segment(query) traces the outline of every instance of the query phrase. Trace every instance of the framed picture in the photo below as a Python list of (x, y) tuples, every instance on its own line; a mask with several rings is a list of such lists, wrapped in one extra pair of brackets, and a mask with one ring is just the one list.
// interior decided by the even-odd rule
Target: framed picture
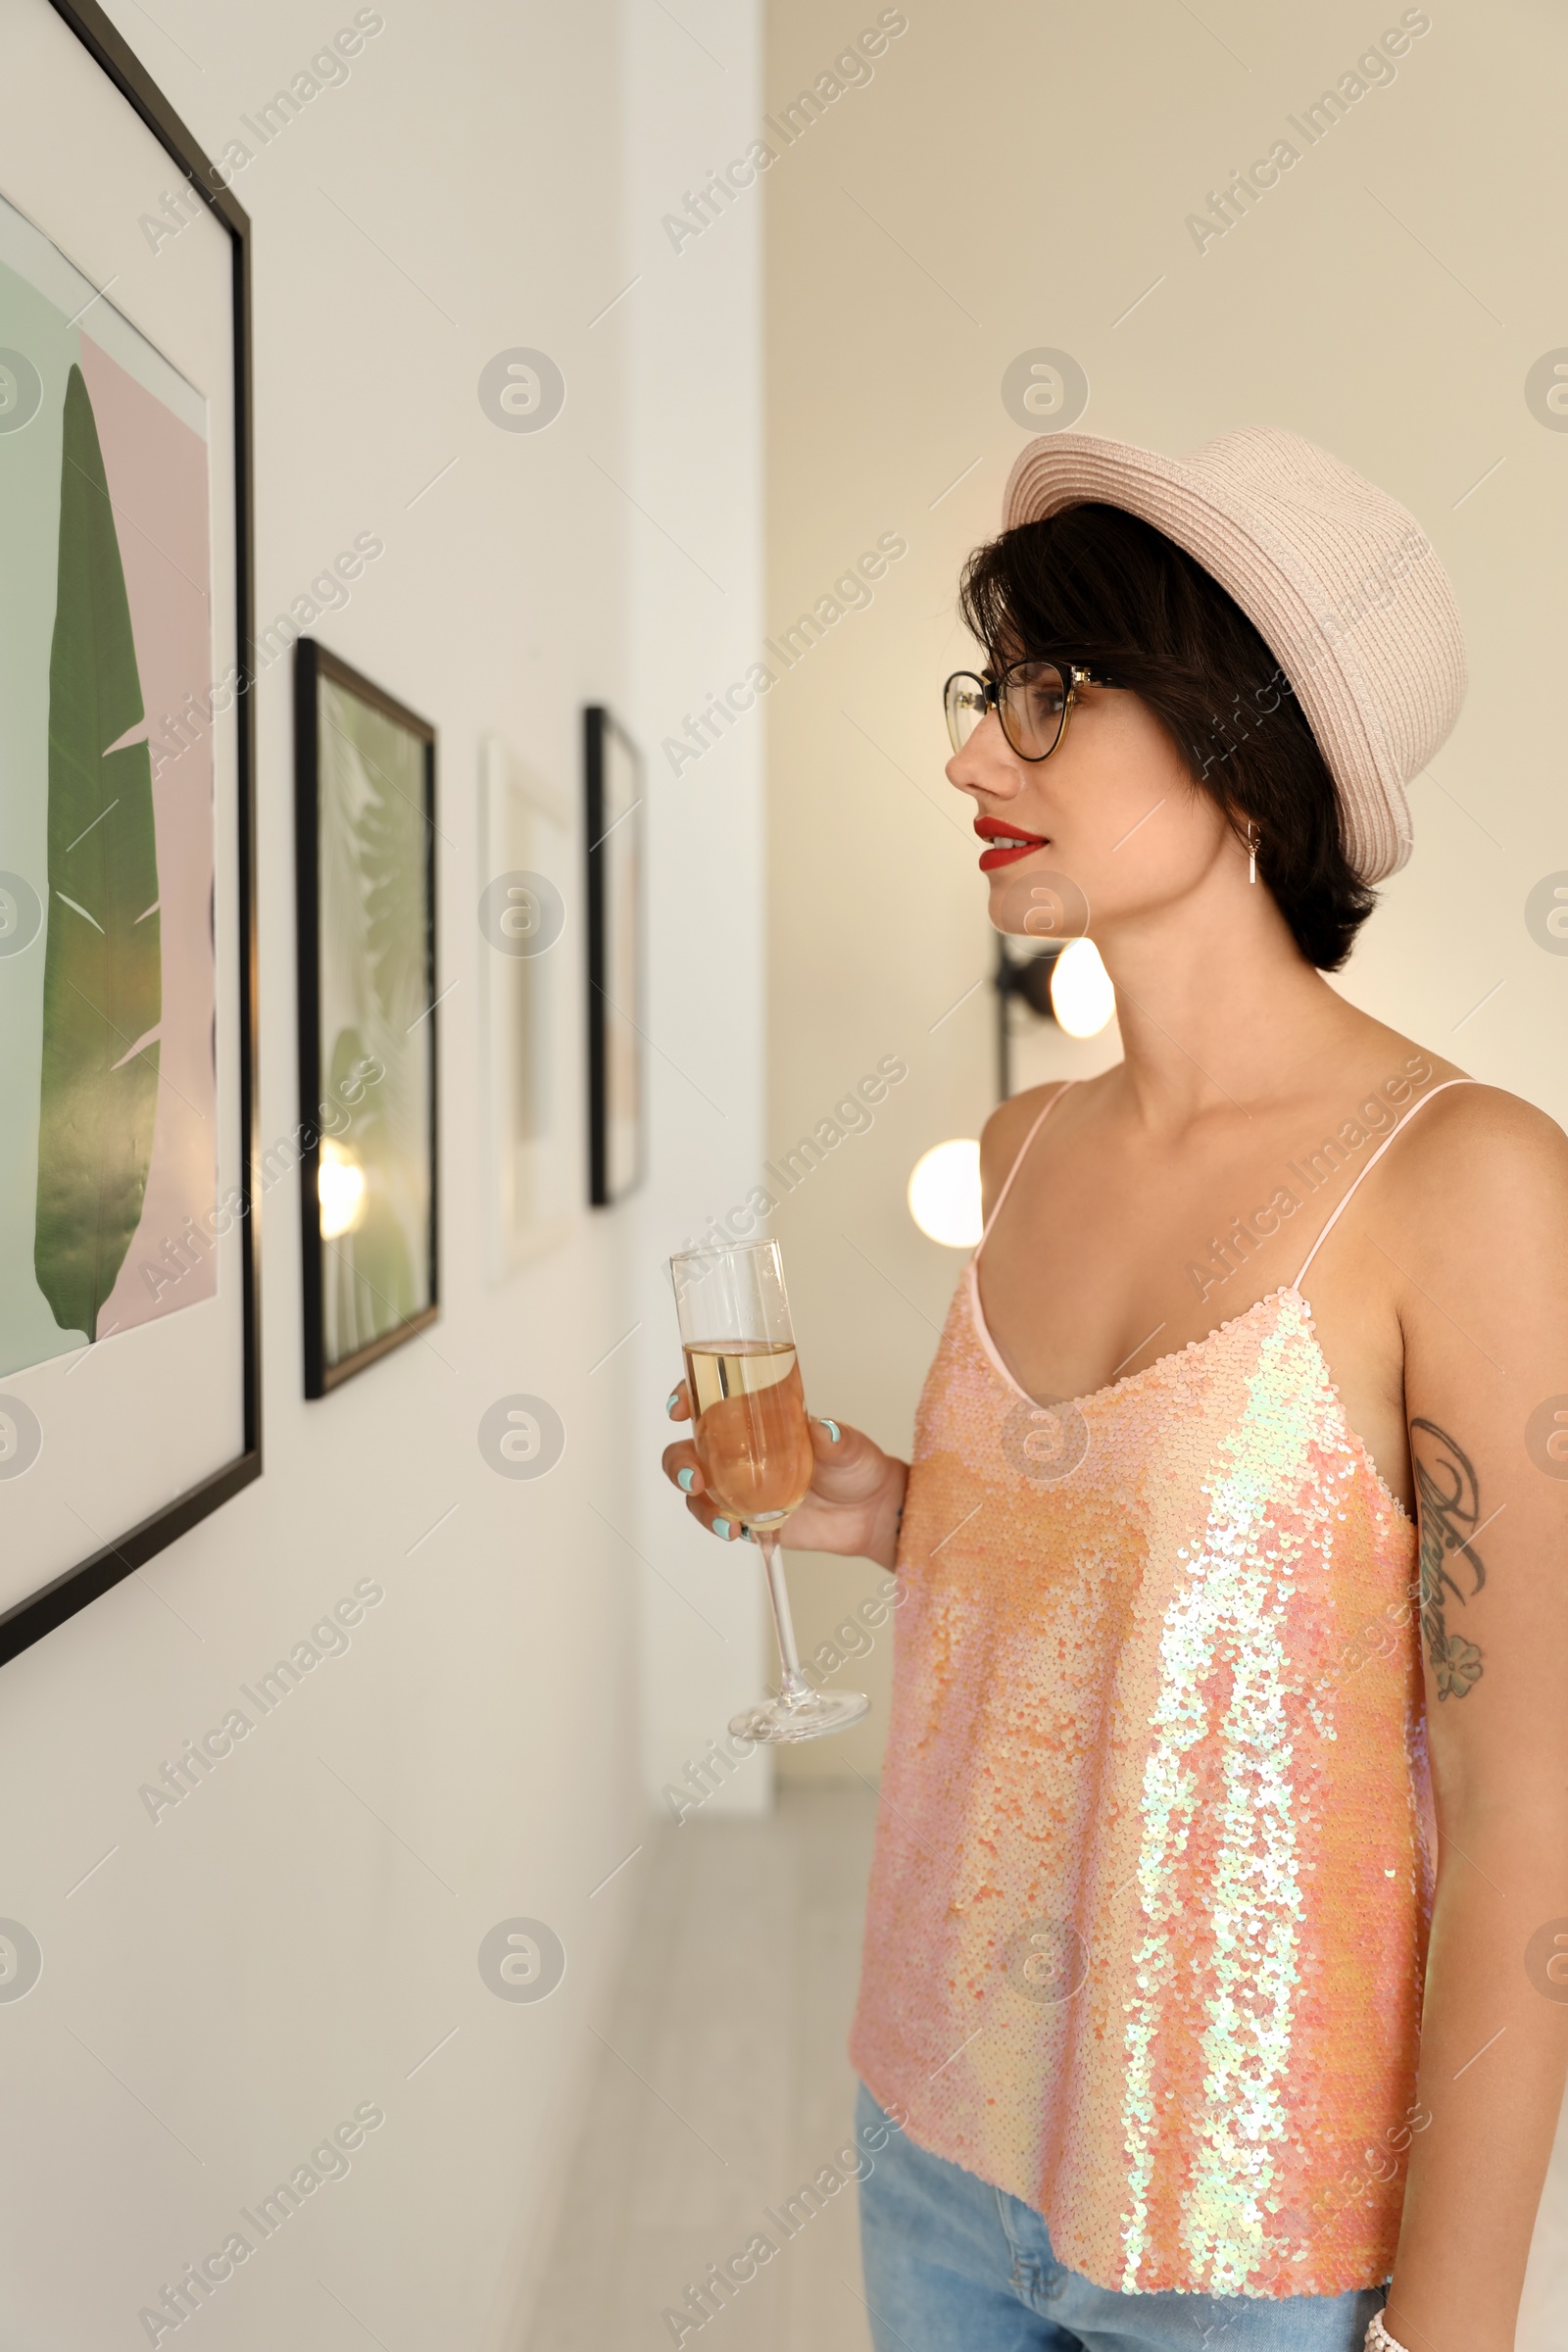
[(612, 1205), (638, 1185), (646, 1168), (646, 1099), (644, 995), (644, 767), (637, 748), (605, 708), (589, 706), (584, 714), (587, 913), (590, 1198), (593, 1206)]
[(11, 1656), (128, 1575), (260, 1474), (252, 1104), (256, 1009), (252, 925), (248, 220), (102, 12), (82, 1), (10, 0), (0, 99), (0, 1656)]
[(498, 735), (485, 736), (480, 750), (480, 929), (486, 947), (481, 958), (481, 1107), (486, 1129), (482, 1160), (487, 1267), (491, 1281), (500, 1281), (564, 1238), (580, 1196), (579, 1081), (574, 1064), (576, 994), (566, 986), (572, 844), (571, 812)]
[(296, 843), (298, 886), (301, 1146), (306, 1395), (318, 1398), (430, 1324), (438, 1316), (437, 1084), (434, 905), (434, 732), (428, 724), (311, 639), (296, 644)]

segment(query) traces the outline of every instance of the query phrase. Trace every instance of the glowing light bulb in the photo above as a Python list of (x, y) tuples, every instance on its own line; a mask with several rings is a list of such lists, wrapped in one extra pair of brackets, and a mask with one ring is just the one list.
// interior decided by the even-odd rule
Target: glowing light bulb
[(1085, 937), (1069, 941), (1055, 961), (1051, 972), (1050, 991), (1053, 1009), (1059, 1027), (1069, 1036), (1084, 1039), (1099, 1035), (1108, 1024), (1115, 1014), (1114, 989), (1095, 944)]
[(973, 1248), (979, 1241), (982, 1229), (979, 1143), (972, 1139), (951, 1139), (932, 1148), (919, 1158), (907, 1183), (907, 1200), (911, 1216), (921, 1232), (944, 1246), (956, 1249)]
[(334, 1142), (323, 1138), (320, 1148), (318, 1190), (320, 1234), (324, 1240), (335, 1240), (360, 1227), (368, 1204), (365, 1171)]

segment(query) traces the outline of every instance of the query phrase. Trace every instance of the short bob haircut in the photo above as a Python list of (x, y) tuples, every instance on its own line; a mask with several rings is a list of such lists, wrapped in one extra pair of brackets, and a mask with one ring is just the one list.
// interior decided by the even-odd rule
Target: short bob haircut
[(1306, 960), (1324, 972), (1340, 969), (1377, 898), (1348, 863), (1341, 842), (1337, 787), (1290, 683), (1251, 621), (1203, 568), (1156, 528), (1115, 507), (1086, 502), (1005, 532), (970, 556), (959, 588), (961, 615), (996, 666), (1031, 655), (1060, 658), (1102, 668), (1141, 696), (1171, 736), (1199, 788), (1208, 793), (1246, 842), (1256, 827), (1258, 867)]

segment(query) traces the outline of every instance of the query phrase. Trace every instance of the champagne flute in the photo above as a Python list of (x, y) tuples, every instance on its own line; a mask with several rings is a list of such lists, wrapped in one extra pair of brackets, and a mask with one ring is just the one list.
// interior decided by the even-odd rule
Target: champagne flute
[(728, 1725), (732, 1735), (765, 1742), (794, 1742), (842, 1731), (866, 1713), (871, 1702), (863, 1692), (814, 1690), (800, 1667), (777, 1531), (811, 1487), (814, 1461), (778, 1245), (767, 1241), (679, 1253), (670, 1259), (694, 1427), (694, 1442), (707, 1490), (724, 1512), (751, 1531), (762, 1554), (782, 1668), (779, 1696), (744, 1709)]

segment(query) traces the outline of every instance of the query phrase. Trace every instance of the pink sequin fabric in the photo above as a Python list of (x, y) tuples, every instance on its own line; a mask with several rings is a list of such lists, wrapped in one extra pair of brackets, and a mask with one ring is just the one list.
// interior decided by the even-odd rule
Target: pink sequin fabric
[(911, 2138), (1041, 2211), (1062, 2261), (1106, 2289), (1273, 2296), (1337, 2293), (1389, 2276), (1403, 2194), (1435, 1847), (1414, 1610), (1415, 1532), (1348, 1424), (1298, 1288), (1282, 1288), (1210, 1335), (1109, 1388), (1048, 1412), (1024, 1397), (990, 1346), (972, 1264), (959, 1284), (922, 1399), (900, 1550), (894, 1696), (852, 2058), (875, 2096), (906, 2107)]

